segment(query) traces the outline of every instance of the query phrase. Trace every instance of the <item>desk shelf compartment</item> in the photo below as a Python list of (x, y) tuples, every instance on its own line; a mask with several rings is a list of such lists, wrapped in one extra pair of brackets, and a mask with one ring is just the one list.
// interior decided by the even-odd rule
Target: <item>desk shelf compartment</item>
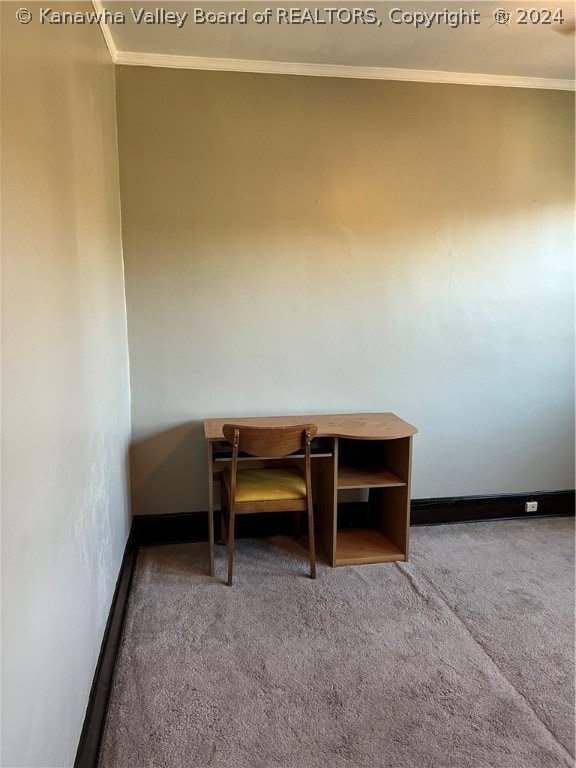
[(339, 529), (337, 537), (335, 566), (382, 563), (387, 562), (402, 561), (406, 559), (405, 553), (394, 544), (379, 529), (365, 528), (359, 529)]
[(376, 466), (340, 466), (338, 470), (338, 476), (337, 481), (338, 489), (366, 489), (380, 487), (385, 487), (406, 486), (406, 482), (401, 478), (389, 470)]
[(391, 440), (355, 440), (339, 439), (337, 449), (336, 493), (350, 489), (362, 489), (367, 490), (370, 525), (352, 528), (340, 528), (338, 524), (338, 503), (336, 507), (336, 528), (334, 532), (333, 565), (338, 566), (357, 564), (380, 563), (407, 560), (410, 493), (410, 437)]

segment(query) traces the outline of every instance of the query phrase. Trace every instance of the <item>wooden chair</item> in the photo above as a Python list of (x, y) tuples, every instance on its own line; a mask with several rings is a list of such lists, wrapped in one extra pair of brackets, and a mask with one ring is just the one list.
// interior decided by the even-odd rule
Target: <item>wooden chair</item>
[[(302, 511), (307, 511), (310, 561), (310, 577), (314, 579), (316, 575), (313, 510), (312, 506), (310, 444), (317, 431), (315, 424), (281, 427), (250, 427), (226, 423), (223, 427), (224, 438), (233, 445), (231, 468), (223, 472), (221, 478), (222, 504), (222, 542), (228, 541), (228, 586), (232, 585), (235, 520), (236, 515), (243, 514), (288, 511), (297, 513), (298, 520)], [(304, 472), (292, 467), (288, 468), (268, 467), (238, 469), (238, 453), (242, 452), (264, 459), (281, 458), (302, 449), (304, 450)]]

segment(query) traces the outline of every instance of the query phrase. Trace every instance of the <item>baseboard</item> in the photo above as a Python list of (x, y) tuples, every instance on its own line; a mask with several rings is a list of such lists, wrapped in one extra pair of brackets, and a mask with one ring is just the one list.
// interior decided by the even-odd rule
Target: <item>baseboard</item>
[[(414, 499), (411, 503), (411, 525), (426, 525), (504, 519), (575, 515), (575, 490), (557, 491), (424, 499)], [(206, 541), (208, 536), (207, 511), (161, 515), (138, 516), (133, 519), (139, 545), (146, 545)], [(290, 513), (247, 516), (237, 520), (237, 537), (259, 536), (289, 534), (292, 530), (292, 517)], [(357, 502), (339, 505), (339, 524), (343, 527), (355, 527), (372, 524), (368, 504)], [(529, 514), (524, 511), (526, 501), (538, 501), (538, 510)], [(214, 526), (219, 527), (218, 514)]]
[(208, 540), (208, 527), (207, 512), (182, 513), (157, 515), (142, 515), (133, 517), (133, 528), (139, 546), (145, 546), (159, 544), (166, 544)]
[[(133, 521), (133, 526), (136, 533), (139, 546), (208, 541), (208, 519), (207, 511), (199, 512), (136, 516)], [(264, 515), (252, 515), (238, 516), (236, 520), (236, 537), (241, 538), (290, 534), (293, 529), (293, 514), (285, 513), (271, 513)], [(220, 516), (218, 512), (215, 516), (215, 534), (218, 539), (220, 532)], [(305, 520), (301, 520), (304, 531)]]
[(125, 615), (138, 549), (137, 537), (132, 526), (126, 545), (95, 672), (82, 731), (73, 768), (97, 768), (100, 749), (113, 679), (115, 665), (122, 634)]
[[(536, 492), (528, 493), (457, 497), (411, 500), (411, 525), (426, 525), (506, 519), (521, 519), (554, 516), (573, 516), (575, 512), (575, 490)], [(538, 503), (537, 511), (528, 513), (524, 511), (526, 501), (534, 501)]]

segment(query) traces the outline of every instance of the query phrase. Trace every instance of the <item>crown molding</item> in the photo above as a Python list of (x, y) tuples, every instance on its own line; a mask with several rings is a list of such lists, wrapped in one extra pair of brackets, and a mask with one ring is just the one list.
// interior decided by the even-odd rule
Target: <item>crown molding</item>
[[(118, 51), (109, 27), (104, 21), (100, 21), (100, 27), (113, 63), (115, 63), (118, 56)], [(104, 17), (104, 8), (101, 0), (92, 0), (92, 4), (96, 13), (102, 18)]]
[[(309, 76), (384, 80), (395, 81), (436, 83), (524, 88), (571, 91), (576, 91), (576, 80), (497, 75), (441, 71), (307, 63), (282, 62), (262, 60), (197, 57), (180, 55), (119, 51), (116, 46), (108, 25), (102, 21), (100, 26), (113, 63), (119, 65), (173, 68), (182, 69)], [(95, 11), (103, 16), (104, 8), (101, 0), (91, 0)]]
[(120, 51), (113, 54), (114, 63), (121, 65), (186, 69), (256, 73), (387, 80), (400, 81), (508, 87), (576, 91), (576, 81), (557, 79), (438, 71), (324, 64), (300, 63), (186, 56)]

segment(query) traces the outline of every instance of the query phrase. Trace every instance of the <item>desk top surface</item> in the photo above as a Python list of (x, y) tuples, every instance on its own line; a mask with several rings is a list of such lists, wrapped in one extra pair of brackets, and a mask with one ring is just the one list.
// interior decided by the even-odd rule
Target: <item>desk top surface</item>
[(361, 413), (353, 414), (286, 416), (210, 418), (204, 421), (204, 427), (205, 439), (211, 441), (223, 439), (222, 426), (228, 423), (250, 426), (287, 426), (312, 423), (317, 424), (319, 437), (339, 437), (353, 439), (376, 440), (405, 438), (416, 434), (418, 429), (391, 413)]

